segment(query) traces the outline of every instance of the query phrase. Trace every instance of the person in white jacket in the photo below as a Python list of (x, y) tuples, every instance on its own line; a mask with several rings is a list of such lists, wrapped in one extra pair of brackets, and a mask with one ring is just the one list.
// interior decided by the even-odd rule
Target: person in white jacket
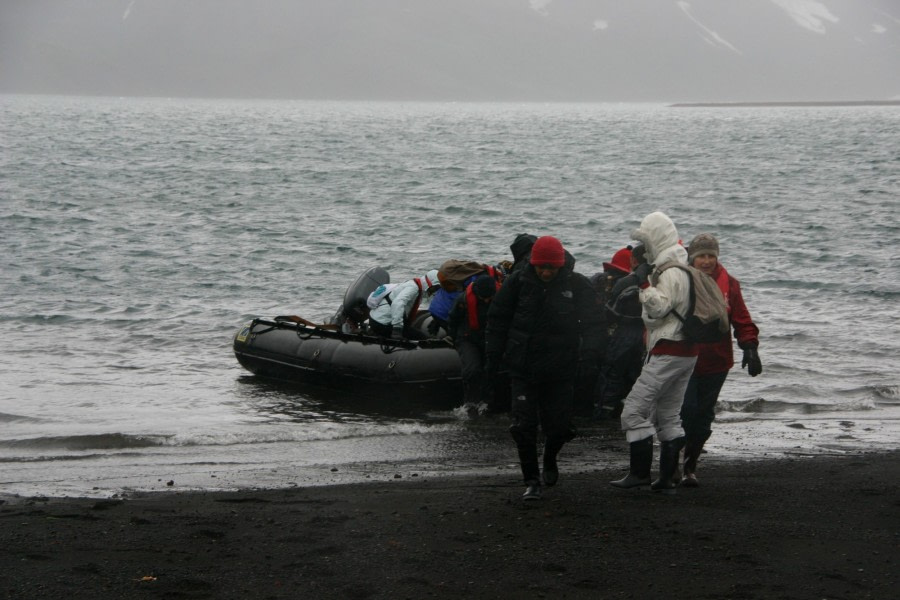
[[(424, 339), (426, 335), (413, 329), (411, 325), (421, 303), (432, 296), (441, 286), (437, 269), (432, 269), (423, 276), (411, 279), (392, 287), (389, 292), (381, 296), (379, 303), (369, 313), (370, 327), (376, 335), (398, 339)], [(373, 294), (378, 294), (380, 290), (376, 290)]]
[[(678, 456), (684, 444), (684, 432), (681, 425), (680, 412), (684, 394), (697, 359), (698, 350), (695, 344), (684, 339), (681, 321), (672, 313), (687, 314), (690, 301), (690, 281), (687, 273), (675, 267), (659, 273), (654, 270), (668, 262), (687, 264), (687, 251), (680, 245), (677, 229), (669, 217), (661, 212), (654, 212), (643, 219), (639, 228), (631, 236), (645, 244), (647, 263), (637, 267), (629, 277), (640, 287), (639, 298), (642, 305), (642, 318), (646, 326), (648, 357), (639, 377), (624, 402), (620, 421), (630, 448), (630, 472), (626, 477), (609, 483), (621, 489), (649, 485), (653, 490), (674, 493)], [(660, 440), (660, 478), (650, 484), (654, 434)]]

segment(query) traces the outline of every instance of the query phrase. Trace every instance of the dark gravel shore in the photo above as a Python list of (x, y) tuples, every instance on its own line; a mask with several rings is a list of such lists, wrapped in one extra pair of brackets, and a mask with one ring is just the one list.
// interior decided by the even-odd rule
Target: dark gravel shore
[(5, 598), (236, 598), (593, 598), (876, 599), (897, 598), (900, 587), (900, 453), (702, 464), (700, 489), (681, 489), (673, 496), (612, 488), (606, 481), (620, 475), (618, 470), (563, 475), (537, 506), (523, 506), (519, 499), (523, 486), (508, 473), (491, 477), (405, 479), (384, 483), (226, 493), (161, 492), (120, 500), (19, 498), (0, 504), (0, 594)]

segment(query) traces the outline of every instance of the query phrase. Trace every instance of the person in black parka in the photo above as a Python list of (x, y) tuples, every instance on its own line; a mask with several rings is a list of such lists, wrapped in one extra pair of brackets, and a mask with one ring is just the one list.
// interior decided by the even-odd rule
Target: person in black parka
[(604, 272), (592, 279), (601, 301), (605, 304), (609, 335), (609, 340), (602, 365), (600, 381), (595, 391), (595, 418), (615, 417), (619, 419), (624, 401), (640, 374), (646, 353), (644, 345), (644, 325), (641, 315), (642, 311), (638, 296), (639, 287), (631, 285), (624, 279), (639, 264), (645, 261), (643, 257), (644, 247), (639, 244), (633, 248), (629, 246), (618, 251), (610, 263), (604, 263)]
[(512, 398), (510, 431), (516, 444), (526, 489), (523, 500), (536, 500), (541, 498), (541, 475), (537, 457), (537, 442), (539, 425), (545, 436), (543, 463), (543, 483), (552, 487), (558, 480), (557, 455), (563, 445), (576, 435), (572, 422), (574, 383), (578, 360), (597, 362), (606, 342), (604, 312), (588, 279), (574, 271), (574, 258), (566, 252), (557, 237), (543, 236), (534, 243), (528, 264), (508, 277), (497, 293), (489, 309), (486, 333), (486, 369), (489, 374), (497, 373), (502, 360), (509, 372)]
[(528, 266), (530, 254), (533, 246), (538, 237), (527, 233), (523, 233), (517, 235), (510, 247), (511, 252), (513, 256), (513, 264), (509, 272), (516, 272)]

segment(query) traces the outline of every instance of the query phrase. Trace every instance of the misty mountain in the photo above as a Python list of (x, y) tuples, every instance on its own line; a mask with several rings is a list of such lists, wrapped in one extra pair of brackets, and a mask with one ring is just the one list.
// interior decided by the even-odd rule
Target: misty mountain
[(4, 0), (0, 6), (0, 92), (122, 95), (411, 100), (501, 101), (736, 101), (857, 100), (900, 98), (900, 2), (893, 0), (142, 0)]

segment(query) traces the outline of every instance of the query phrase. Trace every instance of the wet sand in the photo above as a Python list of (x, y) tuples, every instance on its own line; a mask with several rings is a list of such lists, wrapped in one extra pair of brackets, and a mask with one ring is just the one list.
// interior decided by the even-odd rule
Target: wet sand
[(834, 457), (786, 458), (756, 462), (714, 461), (700, 468), (701, 487), (665, 496), (642, 490), (619, 490), (607, 485), (622, 469), (563, 471), (559, 485), (546, 491), (541, 503), (525, 506), (518, 498), (524, 488), (509, 470), (490, 476), (410, 477), (364, 484), (230, 492), (182, 492), (175, 489), (117, 499), (11, 498), (0, 504), (0, 596), (7, 598), (447, 598), (474, 597), (523, 598), (628, 598), (851, 599), (896, 597), (900, 576), (900, 452)]

